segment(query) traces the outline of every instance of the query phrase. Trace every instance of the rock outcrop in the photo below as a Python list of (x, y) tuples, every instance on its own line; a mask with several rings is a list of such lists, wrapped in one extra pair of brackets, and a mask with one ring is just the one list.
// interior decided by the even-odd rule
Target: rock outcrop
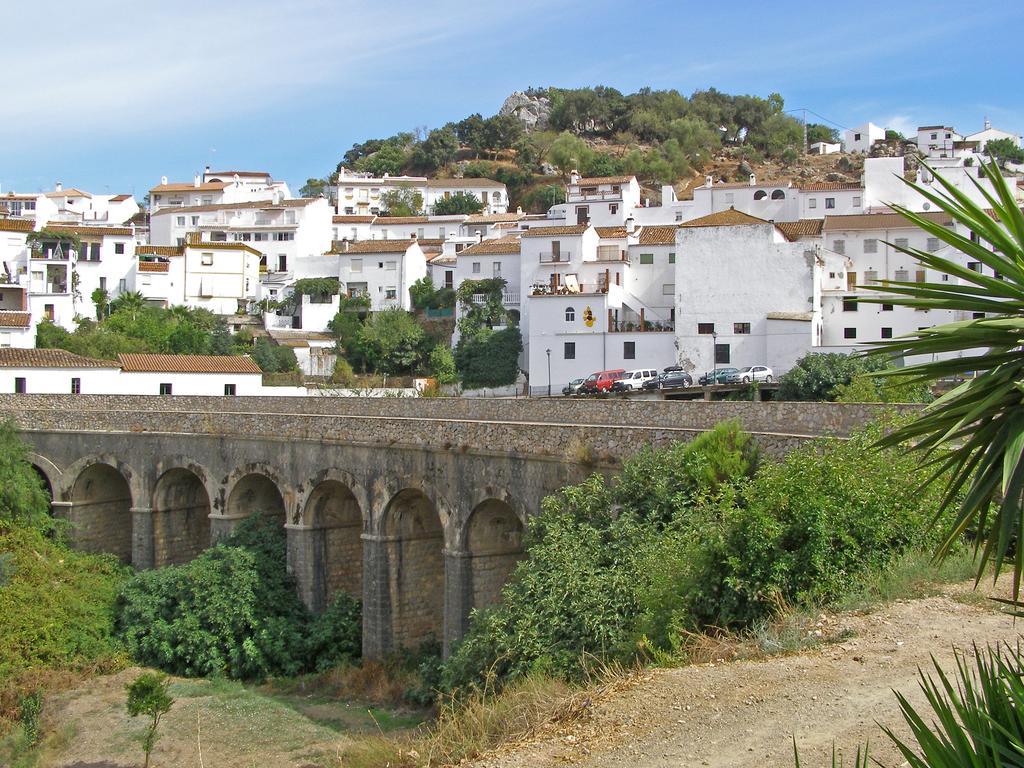
[(522, 121), (527, 131), (546, 129), (551, 109), (550, 101), (546, 96), (532, 95), (522, 92), (516, 91), (506, 98), (498, 112), (499, 115), (512, 115)]

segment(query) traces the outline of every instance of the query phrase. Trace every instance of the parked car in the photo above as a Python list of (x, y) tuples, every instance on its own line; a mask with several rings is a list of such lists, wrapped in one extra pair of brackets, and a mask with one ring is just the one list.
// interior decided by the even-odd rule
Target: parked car
[(693, 385), (693, 380), (690, 374), (681, 370), (665, 371), (660, 377), (659, 386), (660, 389), (667, 389), (689, 387)]
[(644, 382), (643, 386), (643, 390), (655, 390), (660, 389), (661, 381), (666, 374), (662, 373), (657, 376)]
[(625, 369), (615, 369), (596, 372), (588, 376), (580, 388), (579, 394), (591, 394), (606, 393), (610, 391), (613, 383), (620, 378), (625, 373)]
[(723, 384), (727, 383), (730, 376), (738, 372), (738, 369), (734, 367), (719, 368), (713, 371), (709, 371), (700, 376), (698, 381), (701, 386), (707, 386), (713, 384)]
[(579, 391), (584, 382), (584, 378), (577, 378), (570, 381), (568, 385), (562, 389), (562, 394), (566, 396), (576, 395), (580, 393)]
[(636, 391), (641, 390), (648, 381), (658, 378), (658, 371), (655, 369), (636, 369), (627, 371), (618, 380), (614, 381), (611, 389), (615, 392)]
[(738, 370), (729, 376), (727, 383), (744, 383), (759, 382), (770, 383), (774, 380), (772, 369), (765, 366), (748, 366)]

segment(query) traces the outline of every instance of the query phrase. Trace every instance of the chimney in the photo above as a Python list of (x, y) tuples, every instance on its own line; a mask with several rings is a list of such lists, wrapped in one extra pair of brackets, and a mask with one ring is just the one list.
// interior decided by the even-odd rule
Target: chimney
[(749, 176), (749, 185), (751, 186), (755, 186), (756, 184), (756, 179), (755, 174), (751, 173)]
[(57, 192), (61, 192), (63, 188), (62, 183), (61, 181), (57, 181), (56, 183), (55, 181), (55, 191)]
[(705, 187), (712, 187), (714, 183), (713, 178), (711, 175), (707, 175), (706, 177), (705, 175)]
[(635, 230), (635, 218), (631, 215), (626, 218), (625, 223), (625, 229), (628, 234), (633, 234)]
[(521, 206), (522, 205), (518, 206), (517, 205), (516, 214), (522, 216), (523, 214), (523, 210)]
[(166, 176), (162, 176), (161, 179), (161, 185), (167, 185), (168, 181), (168, 177)]
[(233, 175), (233, 182), (235, 186), (240, 186), (240, 178), (238, 174)]
[(205, 174), (208, 175), (209, 175), (211, 171), (211, 167), (208, 165), (206, 165), (205, 168)]
[(199, 188), (201, 183), (200, 176), (197, 172), (194, 176), (194, 186), (195, 188)]
[(991, 128), (991, 122), (986, 116), (984, 119), (984, 129), (986, 130), (990, 130)]
[(581, 177), (577, 169), (573, 169), (570, 173), (569, 181), (570, 185), (574, 185), (579, 183)]
[(343, 248), (344, 252), (348, 252), (349, 250), (349, 242), (347, 238), (343, 240)]

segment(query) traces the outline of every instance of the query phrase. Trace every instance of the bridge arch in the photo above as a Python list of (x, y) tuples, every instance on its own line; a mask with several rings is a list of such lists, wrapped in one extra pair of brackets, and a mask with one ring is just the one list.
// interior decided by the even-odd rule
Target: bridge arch
[(209, 546), (211, 542), (210, 520), (211, 503), (206, 481), (207, 473), (197, 464), (186, 462), (161, 462), (158, 466), (161, 472), (154, 486), (152, 497), (153, 535), (153, 556), (154, 568), (188, 562)]
[(414, 648), (430, 640), (442, 641), (444, 634), (445, 589), (445, 521), (435, 502), (420, 485), (399, 488), (389, 499), (383, 513), (382, 528), (387, 557), (388, 596), (392, 646)]
[(129, 564), (133, 561), (132, 520), (133, 499), (137, 497), (137, 487), (133, 488), (133, 478), (139, 478), (126, 464), (110, 457), (94, 457), (75, 462), (65, 474), (68, 484), (62, 494), (67, 503), (65, 513), (71, 524), (71, 542), (74, 547), (83, 551), (111, 553)]
[[(295, 493), (283, 479), (282, 474), (275, 468), (263, 462), (257, 462), (238, 467), (229, 475), (224, 485), (221, 514), (226, 520), (230, 529), (236, 521), (254, 514), (262, 515), (277, 522), (283, 527), (287, 519), (287, 511), (295, 497)], [(227, 531), (214, 531), (215, 536)]]
[(26, 457), (42, 480), (44, 485), (44, 489), (48, 492), (51, 502), (57, 498), (56, 493), (59, 487), (59, 482), (61, 478), (61, 471), (57, 465), (46, 457), (34, 452), (28, 452)]
[(462, 550), (469, 561), (468, 573), (470, 598), (468, 607), (482, 609), (500, 602), (501, 591), (511, 576), (517, 564), (524, 557), (523, 540), (526, 526), (525, 517), (507, 499), (490, 497), (479, 502), (471, 511), (465, 527)]
[(300, 507), (300, 518), (303, 528), (315, 532), (317, 544), (313, 554), (313, 578), (315, 595), (311, 596), (312, 605), (326, 607), (334, 593), (340, 590), (358, 598), (362, 598), (363, 574), (362, 536), (364, 528), (365, 493), (349, 473), (336, 469), (330, 469), (318, 474), (309, 484), (310, 489)]

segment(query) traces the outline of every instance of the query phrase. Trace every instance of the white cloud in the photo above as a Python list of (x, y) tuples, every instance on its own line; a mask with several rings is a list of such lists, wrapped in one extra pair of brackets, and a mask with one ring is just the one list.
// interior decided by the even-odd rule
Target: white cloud
[(888, 130), (894, 130), (908, 138), (916, 137), (917, 132), (917, 128), (921, 123), (917, 120), (907, 115), (895, 114), (888, 117), (873, 122)]

